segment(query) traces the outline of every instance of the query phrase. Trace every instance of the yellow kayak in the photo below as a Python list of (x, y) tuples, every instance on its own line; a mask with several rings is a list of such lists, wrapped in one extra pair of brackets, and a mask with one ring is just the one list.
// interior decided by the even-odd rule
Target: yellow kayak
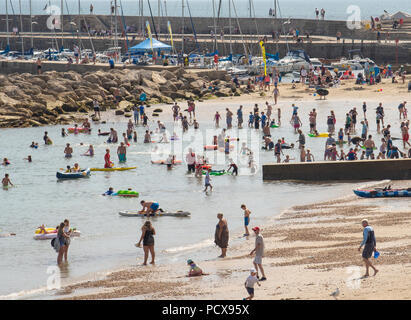
[(120, 167), (116, 168), (91, 168), (90, 171), (124, 171), (136, 169), (138, 167)]

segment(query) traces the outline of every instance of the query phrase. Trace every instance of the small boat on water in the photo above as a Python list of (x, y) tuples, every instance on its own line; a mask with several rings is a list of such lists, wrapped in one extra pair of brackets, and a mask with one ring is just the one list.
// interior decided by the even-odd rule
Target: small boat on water
[(409, 189), (381, 189), (359, 190), (353, 190), (353, 191), (356, 195), (360, 197), (370, 198), (374, 198), (395, 197), (411, 197), (411, 188), (407, 188)]
[(67, 173), (63, 172), (57, 172), (56, 175), (57, 179), (74, 179), (85, 178), (90, 176), (90, 170), (89, 168), (78, 172), (71, 172)]

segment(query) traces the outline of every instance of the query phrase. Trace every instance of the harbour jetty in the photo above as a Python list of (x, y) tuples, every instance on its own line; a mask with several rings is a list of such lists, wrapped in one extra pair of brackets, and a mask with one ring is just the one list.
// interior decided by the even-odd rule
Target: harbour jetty
[(391, 159), (385, 160), (335, 161), (325, 161), (297, 163), (285, 163), (283, 164), (271, 163), (263, 165), (263, 180), (291, 180), (314, 181), (339, 181), (343, 180), (347, 181), (372, 180), (390, 179), (395, 180), (407, 180), (411, 179), (411, 159)]
[[(400, 30), (393, 30), (388, 22), (382, 25), (380, 41), (377, 41), (377, 32), (363, 29), (355, 30), (348, 29), (345, 21), (305, 19), (245, 18), (232, 19), (231, 24), (229, 18), (219, 18), (217, 23), (212, 17), (192, 17), (192, 23), (186, 23), (182, 32), (182, 17), (168, 17), (167, 20), (173, 28), (173, 42), (176, 50), (181, 51), (184, 41), (184, 49), (186, 53), (196, 51), (203, 53), (218, 50), (220, 56), (232, 54), (244, 54), (244, 47), (250, 54), (261, 54), (258, 42), (262, 37), (267, 37), (266, 48), (267, 52), (278, 53), (283, 56), (291, 49), (303, 49), (312, 57), (335, 59), (348, 56), (348, 51), (354, 49), (360, 49), (364, 55), (379, 63), (391, 62), (407, 63), (411, 52), (411, 24), (406, 22)], [(116, 43), (122, 47), (124, 55), (127, 51), (126, 47), (130, 47), (140, 42), (143, 38), (141, 31), (141, 21), (153, 21), (156, 26), (156, 34), (153, 29), (153, 37), (166, 42), (171, 42), (166, 20), (157, 18), (124, 16), (124, 21), (119, 22), (118, 36), (115, 42), (113, 36), (95, 36), (92, 31), (102, 30), (112, 32), (113, 26), (113, 17), (98, 15), (82, 15), (80, 19), (76, 16), (62, 16), (63, 28), (52, 30), (47, 28), (48, 15), (39, 15), (34, 18), (36, 23), (33, 28), (33, 33), (30, 32), (30, 15), (21, 15), (22, 32), (9, 36), (10, 47), (20, 50), (22, 43), (24, 48), (30, 48), (32, 43), (37, 50), (45, 50), (51, 47), (56, 47), (56, 41), (61, 46), (72, 49), (74, 45), (80, 41), (85, 48), (101, 51), (105, 50)], [(0, 47), (5, 47), (7, 40), (6, 27), (3, 23), (0, 27)], [(303, 41), (296, 43), (288, 33), (292, 28), (299, 31)], [(278, 40), (274, 40), (272, 36), (276, 32), (281, 35)], [(336, 33), (341, 33), (341, 41), (336, 42)], [(129, 29), (126, 35), (123, 31), (123, 23)], [(74, 20), (77, 25), (80, 20), (80, 28), (71, 24)], [(305, 38), (306, 34), (310, 34), (310, 42)], [(2, 22), (6, 19), (4, 15), (0, 15)], [(218, 31), (213, 36), (214, 30)]]

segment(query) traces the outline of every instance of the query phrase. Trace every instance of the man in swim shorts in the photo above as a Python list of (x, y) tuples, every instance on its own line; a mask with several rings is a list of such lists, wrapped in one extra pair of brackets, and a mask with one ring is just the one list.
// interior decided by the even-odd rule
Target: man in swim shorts
[(248, 209), (247, 208), (245, 204), (242, 204), (240, 208), (244, 210), (244, 222), (245, 232), (244, 236), (249, 236), (249, 232), (248, 227), (250, 221), (250, 217), (251, 211)]
[(64, 151), (65, 155), (66, 158), (70, 158), (72, 157), (73, 149), (71, 148), (69, 142), (68, 144), (67, 142), (66, 147)]
[(143, 200), (140, 202), (143, 208), (142, 209), (139, 213), (146, 213), (147, 218), (148, 217), (151, 215), (155, 215), (160, 209), (161, 212), (161, 209), (159, 207), (159, 203), (155, 202), (147, 202)]
[(375, 147), (375, 144), (373, 140), (371, 135), (369, 135), (367, 140), (364, 141), (364, 145), (366, 149), (366, 155), (367, 161), (371, 156), (371, 159), (374, 159), (374, 155), (373, 151)]
[(120, 145), (117, 150), (117, 154), (119, 159), (119, 162), (126, 162), (126, 145), (125, 147), (124, 142), (121, 142)]
[(365, 262), (366, 268), (366, 272), (364, 276), (364, 277), (368, 277), (369, 275), (369, 267), (371, 267), (374, 271), (374, 276), (376, 275), (379, 270), (378, 270), (373, 266), (369, 260), (371, 257), (373, 252), (376, 251), (376, 241), (374, 231), (372, 227), (368, 225), (368, 221), (369, 220), (366, 219), (362, 220), (362, 225), (364, 229), (363, 234), (363, 240), (360, 245), (358, 249), (358, 251), (360, 251), (363, 245), (364, 247), (362, 254), (363, 261)]

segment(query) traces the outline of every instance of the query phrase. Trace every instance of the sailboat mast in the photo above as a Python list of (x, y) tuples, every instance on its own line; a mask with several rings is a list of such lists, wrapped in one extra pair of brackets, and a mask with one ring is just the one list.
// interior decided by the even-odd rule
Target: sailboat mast
[(184, 54), (184, 0), (182, 0), (182, 54)]
[(29, 4), (30, 16), (30, 24), (31, 40), (31, 48), (33, 48), (34, 47), (33, 42), (34, 42), (33, 39), (33, 29), (32, 12), (32, 0), (29, 0)]
[(80, 0), (78, 0), (78, 29), (79, 31), (78, 32), (82, 31), (81, 30), (81, 4)]
[(251, 1), (253, 0), (249, 0), (249, 17), (252, 18), (252, 6)]
[(64, 42), (63, 38), (64, 34), (64, 21), (63, 23), (64, 15), (64, 5), (63, 0), (61, 0), (61, 10), (60, 21), (61, 35), (62, 47), (64, 47)]
[(158, 0), (158, 31), (159, 35), (161, 32), (161, 28), (160, 30), (161, 25), (160, 20), (160, 0)]
[[(20, 16), (20, 20), (21, 29), (20, 31), (22, 36), (23, 28), (22, 12), (21, 9), (21, 0), (19, 0), (19, 6)], [(22, 54), (24, 59), (24, 39), (21, 35), (21, 39), (22, 43), (21, 42), (22, 48)]]
[(143, 17), (143, 0), (139, 0), (139, 8), (140, 18), (141, 30), (142, 38), (144, 41), (145, 35), (144, 19)]
[(117, 62), (119, 57), (118, 48), (118, 34), (117, 36), (118, 30), (118, 13), (117, 0), (114, 1), (115, 7), (115, 43), (114, 43), (116, 55), (116, 60)]
[(7, 43), (8, 47), (10, 45), (9, 36), (9, 24), (8, 7), (8, 0), (5, 0), (6, 16), (6, 27), (7, 39)]
[(229, 0), (229, 36), (230, 52), (231, 56), (233, 52), (232, 49), (232, 27), (231, 22), (232, 24), (231, 15), (231, 0)]
[(212, 0), (213, 6), (213, 16), (214, 32), (214, 50), (212, 51), (216, 51), (218, 50), (217, 45), (217, 34), (216, 36), (217, 30), (216, 19), (215, 4), (215, 0)]

